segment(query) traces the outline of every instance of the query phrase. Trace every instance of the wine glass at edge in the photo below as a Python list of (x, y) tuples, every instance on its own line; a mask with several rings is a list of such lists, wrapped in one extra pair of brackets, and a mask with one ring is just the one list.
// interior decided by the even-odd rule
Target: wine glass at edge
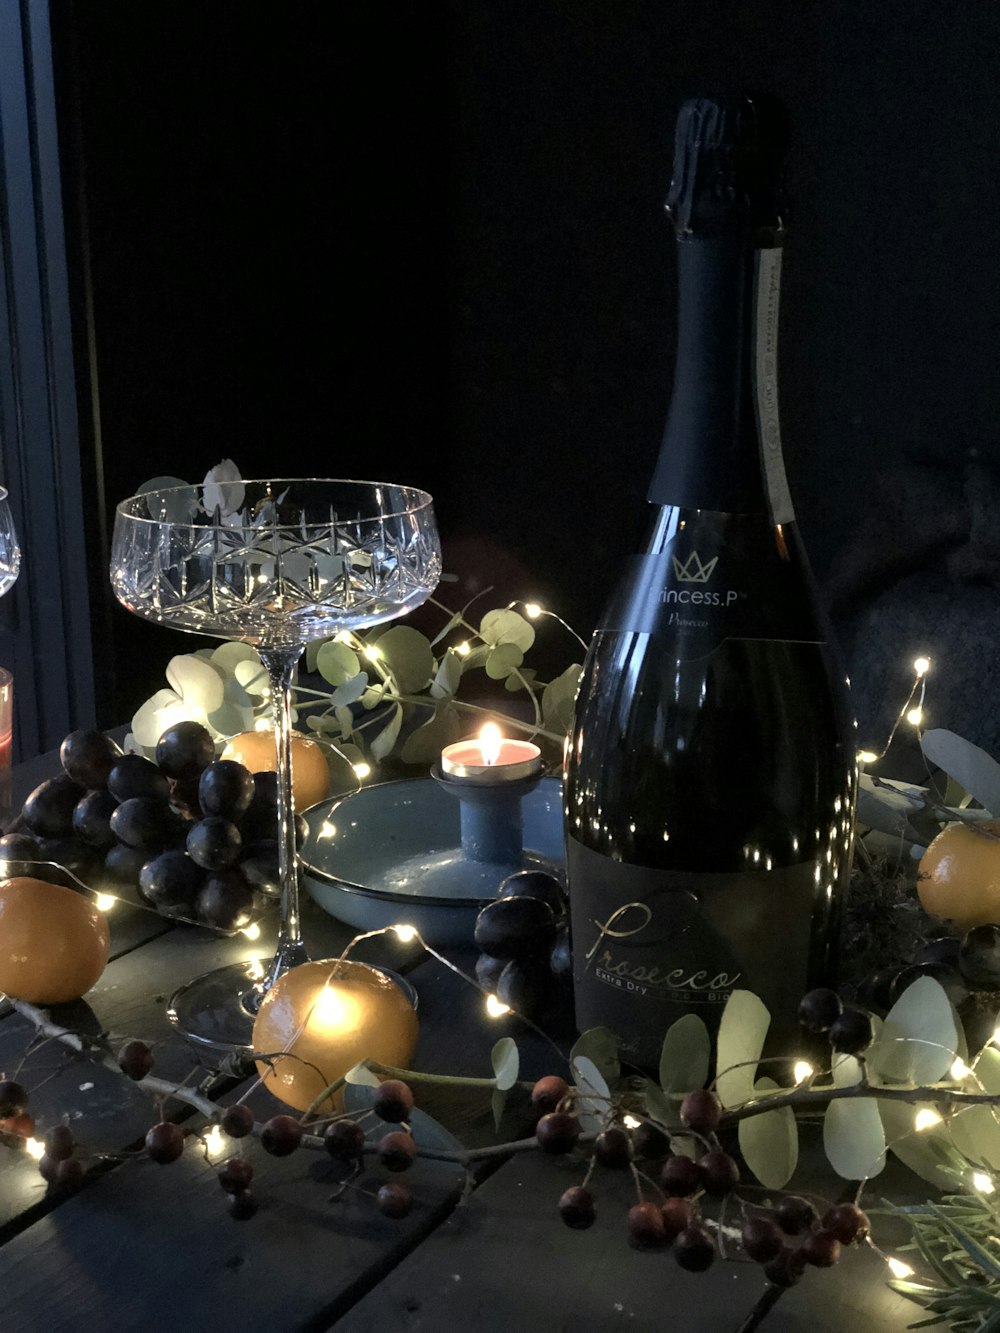
[(0, 596), (6, 594), (12, 587), (16, 581), (20, 570), (21, 552), (9, 503), (9, 494), (5, 487), (0, 486)]
[(431, 495), (412, 487), (356, 480), (271, 479), (157, 489), (122, 501), (116, 512), (111, 561), (111, 583), (117, 599), (132, 613), (170, 627), (217, 638), (242, 640), (256, 648), (268, 674), (274, 708), (278, 798), (278, 850), (281, 887), (281, 917), (276, 952), (264, 984), (253, 984), (251, 963), (238, 963), (212, 971), (183, 986), (170, 1001), (170, 1017), (192, 1040), (216, 1050), (245, 1050), (251, 1046), (253, 1016), (265, 991), (283, 972), (308, 958), (302, 938), (291, 770), (291, 687), (295, 669), (307, 642), (393, 620), (424, 602), (437, 585), (441, 571), (440, 549)]

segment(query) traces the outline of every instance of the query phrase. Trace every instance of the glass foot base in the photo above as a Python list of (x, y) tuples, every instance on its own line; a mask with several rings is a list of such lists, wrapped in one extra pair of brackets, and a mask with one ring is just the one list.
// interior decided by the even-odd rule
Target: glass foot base
[(245, 961), (208, 972), (186, 984), (176, 991), (168, 1003), (167, 1018), (187, 1039), (207, 1056), (217, 1061), (229, 1057), (249, 1057), (252, 1051), (254, 1012), (248, 1005), (256, 1006), (266, 984), (259, 962)]
[[(255, 1013), (268, 982), (258, 961), (246, 961), (210, 971), (179, 988), (170, 999), (167, 1010), (168, 1019), (200, 1053), (204, 1064), (215, 1067), (227, 1059), (249, 1061), (253, 1049), (252, 1038)], [(389, 968), (378, 967), (397, 986), (415, 1010), (419, 1001), (413, 985)]]

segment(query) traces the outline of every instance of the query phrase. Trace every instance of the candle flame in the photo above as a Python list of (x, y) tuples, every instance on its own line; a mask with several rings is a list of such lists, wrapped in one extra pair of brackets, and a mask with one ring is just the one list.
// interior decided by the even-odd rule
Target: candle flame
[(492, 766), (496, 764), (500, 756), (503, 739), (500, 728), (494, 723), (487, 723), (481, 729), (479, 737), (483, 760), (485, 766)]

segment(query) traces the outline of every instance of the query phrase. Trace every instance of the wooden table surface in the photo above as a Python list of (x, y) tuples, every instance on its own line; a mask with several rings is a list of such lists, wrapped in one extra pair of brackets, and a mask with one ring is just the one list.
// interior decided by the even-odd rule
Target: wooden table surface
[[(305, 1151), (277, 1160), (249, 1142), (259, 1212), (244, 1224), (229, 1218), (214, 1168), (192, 1137), (180, 1161), (158, 1166), (139, 1150), (156, 1105), (137, 1087), (49, 1042), (28, 1055), (16, 1076), (29, 1087), (38, 1136), (65, 1115), (87, 1153), (137, 1151), (72, 1197), (54, 1201), (29, 1155), (0, 1147), (0, 1333), (85, 1333), (325, 1330), (427, 1333), (438, 1330), (532, 1331), (671, 1330), (675, 1333), (735, 1333), (765, 1287), (756, 1265), (720, 1261), (705, 1275), (680, 1270), (669, 1251), (638, 1253), (626, 1243), (623, 1219), (633, 1198), (626, 1173), (603, 1172), (595, 1178), (599, 1221), (586, 1233), (564, 1228), (554, 1208), (561, 1191), (584, 1175), (580, 1162), (531, 1153), (507, 1159), (463, 1199), (459, 1167), (421, 1159), (405, 1177), (418, 1201), (407, 1220), (381, 1217), (370, 1195), (386, 1177), (377, 1165), (366, 1166), (358, 1188), (336, 1195), (334, 1169), (324, 1155)], [(83, 1007), (57, 1015), (68, 1027), (90, 1022), (119, 1038), (156, 1039), (156, 1075), (199, 1080), (195, 1056), (166, 1020), (165, 1001), (177, 986), (212, 967), (267, 953), (266, 940), (222, 939), (202, 929), (174, 926), (154, 913), (120, 906), (111, 911), (112, 960)], [(523, 1078), (560, 1070), (553, 1052), (529, 1032), (486, 1019), (479, 997), (421, 950), (375, 940), (357, 953), (403, 971), (418, 991), (421, 1032), (414, 1064), (419, 1070), (488, 1076), (492, 1042), (507, 1032), (519, 1041)], [(920, 1312), (885, 1286), (886, 1267), (869, 1249), (851, 1253), (832, 1271), (809, 1271), (800, 1285), (783, 1295), (763, 1325), (774, 1333), (905, 1328)], [(418, 1092), (418, 1103), (469, 1145), (488, 1142), (493, 1129), (488, 1103), (480, 1096)], [(306, 938), (313, 957), (335, 955), (352, 933), (309, 903), (303, 916)], [(7, 1005), (0, 1015), (0, 1067), (9, 1077), (23, 1059), (33, 1028)], [(814, 1149), (795, 1185), (834, 1197), (842, 1188)], [(892, 1163), (874, 1197), (924, 1198), (929, 1189)], [(15, 799), (55, 770), (54, 756), (44, 756), (15, 770)], [(283, 1109), (260, 1088), (250, 1098), (259, 1119)], [(168, 1112), (194, 1129), (202, 1122), (196, 1112), (172, 1102)], [(504, 1138), (525, 1132), (512, 1112)], [(233, 1101), (244, 1089), (230, 1084), (220, 1100)]]

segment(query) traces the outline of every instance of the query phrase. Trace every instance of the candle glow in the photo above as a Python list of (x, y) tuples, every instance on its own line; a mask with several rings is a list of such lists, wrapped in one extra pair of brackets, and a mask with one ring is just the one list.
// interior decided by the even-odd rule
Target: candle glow
[(503, 739), (500, 729), (495, 723), (485, 723), (479, 734), (479, 740), (482, 752), (483, 763), (487, 766), (495, 766), (501, 754)]

